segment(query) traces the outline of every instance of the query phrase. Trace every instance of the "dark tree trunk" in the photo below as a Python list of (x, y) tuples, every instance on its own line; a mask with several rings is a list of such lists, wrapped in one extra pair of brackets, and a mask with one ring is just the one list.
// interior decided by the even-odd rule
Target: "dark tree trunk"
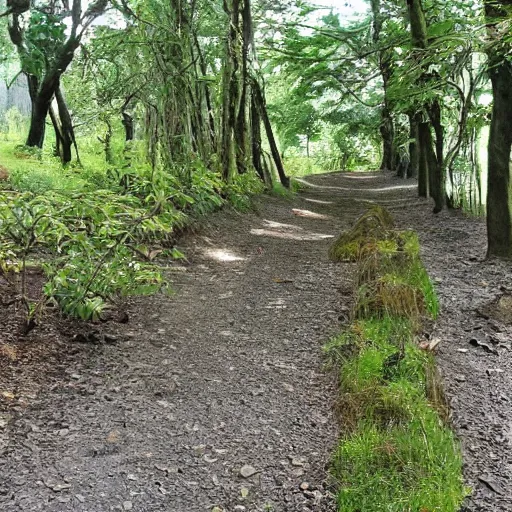
[(236, 124), (237, 106), (239, 99), (239, 93), (238, 72), (240, 65), (239, 36), (240, 32), (239, 28), (240, 22), (240, 0), (232, 0), (230, 9), (227, 2), (224, 3), (224, 7), (230, 19), (230, 26), (227, 44), (227, 49), (224, 64), (223, 89), (222, 126), (222, 139), (221, 146), (223, 179), (228, 182), (231, 178), (233, 163), (233, 138)]
[(68, 107), (60, 87), (58, 87), (55, 93), (55, 98), (57, 102), (59, 119), (58, 127), (61, 140), (61, 146), (59, 155), (63, 164), (71, 163), (72, 155), (72, 147), (75, 147), (78, 162), (80, 162), (72, 120)]
[(37, 98), (32, 103), (32, 108), (29, 133), (25, 144), (30, 147), (35, 147), (42, 148), (44, 143), (46, 122), (46, 118), (48, 114), (50, 103), (51, 102)]
[[(445, 185), (443, 159), (443, 128), (441, 124), (441, 115), (440, 106), (436, 99), (432, 104), (423, 105), (424, 110), (429, 114), (429, 121), (422, 120), (418, 127), (418, 151), (419, 155), (418, 178), (418, 195), (424, 197), (431, 195), (435, 202), (434, 212), (437, 213), (443, 209), (445, 202)], [(418, 49), (417, 58), (421, 61), (428, 45), (426, 20), (421, 0), (407, 0), (413, 48)], [(431, 79), (426, 68), (420, 79), (420, 87)], [(434, 151), (434, 143), (431, 132), (431, 122), (436, 134), (436, 143)]]
[(125, 132), (125, 142), (133, 141), (134, 137), (134, 123), (133, 116), (128, 113), (129, 112), (123, 111), (122, 114), (122, 122)]
[(418, 116), (413, 114), (409, 114), (409, 124), (410, 128), (409, 135), (410, 142), (409, 143), (409, 159), (410, 163), (407, 172), (407, 178), (417, 178), (419, 173), (419, 163), (418, 140)]
[(431, 136), (429, 123), (419, 122), (417, 130), (418, 132), (417, 144), (418, 148), (418, 195), (421, 197), (429, 197), (429, 176), (428, 147), (431, 146)]
[(430, 194), (433, 198), (435, 202), (434, 213), (439, 213), (445, 207), (446, 191), (444, 165), (443, 161), (444, 145), (444, 130), (441, 121), (441, 108), (439, 103), (436, 99), (429, 107), (429, 116), (436, 136), (435, 147), (435, 154), (431, 143), (428, 150), (432, 152), (429, 162), (429, 169), (431, 189)]
[[(389, 49), (385, 49), (378, 52), (379, 67), (383, 82), (384, 99), (383, 106), (381, 110), (381, 121), (380, 130), (383, 148), (382, 155), (382, 161), (380, 167), (381, 170), (393, 170), (397, 162), (394, 144), (394, 125), (391, 113), (391, 103), (389, 99), (388, 88), (388, 84), (392, 76), (393, 68), (391, 53)], [(371, 0), (371, 6), (373, 18), (373, 41), (376, 46), (379, 46), (382, 27), (385, 17), (381, 11), (381, 0)]]
[[(216, 141), (216, 132), (214, 112), (210, 91), (207, 81), (203, 81), (203, 88), (205, 101), (207, 110), (211, 147), (215, 149)], [(196, 34), (194, 32), (194, 40), (198, 56), (199, 66), (200, 71), (203, 78), (207, 76), (208, 71), (206, 62)]]
[(248, 79), (248, 70), (249, 52), (252, 35), (252, 25), (250, 0), (243, 0), (242, 17), (242, 44), (241, 89), (239, 107), (237, 117), (235, 130), (236, 152), (237, 169), (240, 174), (245, 173), (247, 169), (246, 161), (247, 157), (248, 144), (247, 140), (248, 136), (247, 117), (247, 101)]
[(382, 170), (388, 170), (390, 171), (394, 169), (394, 131), (393, 122), (388, 107), (384, 106), (381, 112), (381, 122), (380, 131), (383, 143), (383, 156), (380, 168)]
[[(489, 69), (493, 93), (493, 105), (488, 148), (488, 181), (487, 204), (488, 257), (498, 257), (512, 260), (512, 192), (511, 169), (512, 125), (512, 62), (507, 58), (511, 51), (512, 44), (502, 41), (493, 45), (488, 49), (489, 61)], [(486, 0), (485, 5), (485, 12), (488, 22), (489, 35), (494, 38), (500, 32), (497, 26), (498, 21), (506, 20), (512, 6), (512, 0), (502, 0), (498, 2)]]
[(254, 169), (263, 181), (265, 181), (262, 162), (262, 151), (261, 128), (261, 121), (254, 98), (254, 95), (251, 95), (251, 131), (252, 153), (252, 160)]
[(273, 132), (271, 123), (267, 111), (265, 98), (259, 84), (256, 79), (252, 79), (252, 86), (257, 107), (264, 124), (271, 151), (281, 183), (284, 187), (289, 188), (290, 184), (290, 180), (286, 175), (279, 151), (277, 145)]

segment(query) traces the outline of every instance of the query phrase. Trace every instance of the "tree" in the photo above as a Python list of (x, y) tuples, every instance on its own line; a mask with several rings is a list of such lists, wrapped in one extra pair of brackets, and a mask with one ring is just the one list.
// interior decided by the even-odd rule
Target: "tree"
[[(418, 189), (420, 197), (429, 195), (434, 198), (435, 204), (434, 213), (440, 212), (445, 204), (445, 185), (443, 159), (444, 143), (444, 136), (441, 115), (441, 107), (438, 99), (434, 98), (423, 105), (424, 113), (418, 124), (417, 146), (418, 150), (418, 178), (419, 182)], [(422, 54), (428, 47), (427, 26), (422, 0), (407, 0), (410, 22), (412, 44), (419, 62), (423, 60)], [(425, 67), (419, 79), (423, 82), (431, 80), (431, 75)], [(433, 128), (436, 136), (435, 146), (432, 138), (431, 127)]]
[[(107, 0), (98, 0), (83, 10), (81, 0), (73, 0), (71, 10), (67, 1), (36, 4), (30, 13), (28, 28), (24, 27), (21, 17), (23, 13), (13, 10), (9, 16), (9, 35), (18, 52), (22, 71), (27, 77), (32, 105), (31, 121), (26, 143), (27, 146), (42, 148), (45, 135), (45, 123), (54, 97), (59, 89), (61, 77), (70, 64), (78, 47), (87, 29), (95, 19), (103, 14), (107, 7)], [(64, 152), (63, 161), (68, 161), (70, 147), (74, 137), (69, 131), (68, 113), (62, 94), (58, 109), (60, 117), (61, 133), (56, 133)], [(57, 132), (59, 132), (58, 125), (54, 122)], [(66, 24), (69, 19), (69, 32)]]
[(490, 43), (487, 51), (490, 78), (492, 83), (493, 103), (488, 150), (488, 185), (487, 208), (488, 247), (488, 256), (512, 259), (512, 196), (511, 165), (512, 130), (512, 42), (510, 36), (510, 24), (512, 4), (512, 0), (485, 0), (485, 13)]

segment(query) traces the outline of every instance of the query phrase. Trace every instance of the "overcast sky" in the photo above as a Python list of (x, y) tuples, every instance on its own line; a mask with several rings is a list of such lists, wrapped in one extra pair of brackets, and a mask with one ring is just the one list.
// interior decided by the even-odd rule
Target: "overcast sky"
[(313, 4), (319, 5), (323, 5), (329, 8), (335, 9), (333, 10), (339, 13), (345, 18), (349, 20), (355, 18), (364, 13), (369, 9), (368, 3), (363, 0), (315, 0)]

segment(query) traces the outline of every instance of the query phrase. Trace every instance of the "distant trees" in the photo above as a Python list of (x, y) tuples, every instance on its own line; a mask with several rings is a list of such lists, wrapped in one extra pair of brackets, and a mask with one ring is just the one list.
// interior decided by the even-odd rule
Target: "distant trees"
[(96, 18), (102, 15), (107, 7), (107, 0), (96, 0), (83, 11), (81, 0), (73, 0), (71, 7), (67, 0), (61, 2), (36, 2), (29, 12), (28, 24), (24, 22), (30, 3), (25, 10), (11, 9), (9, 13), (9, 35), (18, 52), (21, 70), (27, 78), (32, 105), (30, 127), (25, 145), (42, 148), (44, 142), (46, 119), (51, 109), (52, 100), (56, 97), (58, 108), (51, 112), (52, 122), (56, 132), (57, 148), (64, 164), (71, 160), (71, 149), (74, 139), (73, 127), (64, 97), (60, 90), (60, 78), (70, 64), (86, 30)]

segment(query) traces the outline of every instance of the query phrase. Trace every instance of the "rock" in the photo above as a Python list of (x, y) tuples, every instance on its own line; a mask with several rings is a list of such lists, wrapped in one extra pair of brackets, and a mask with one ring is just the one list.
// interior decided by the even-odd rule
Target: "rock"
[(500, 486), (493, 477), (492, 477), (488, 475), (480, 475), (479, 477), (478, 475), (478, 480), (486, 485), (489, 489), (498, 494), (503, 494), (503, 492)]
[(298, 467), (302, 466), (306, 463), (306, 459), (303, 457), (290, 457), (292, 467), (293, 466)]
[(241, 497), (245, 499), (249, 494), (249, 489), (245, 487), (242, 487), (241, 490)]
[(133, 509), (133, 503), (130, 501), (126, 501), (124, 502), (123, 503), (123, 510), (128, 511)]
[(496, 354), (498, 353), (496, 349), (485, 343), (480, 341), (479, 340), (475, 338), (470, 338), (469, 343), (473, 346), (478, 347), (482, 347), (486, 352)]
[(455, 375), (454, 378), (457, 382), (464, 382), (466, 381), (466, 377), (464, 375), (460, 374), (459, 375)]
[(504, 370), (499, 368), (490, 368), (486, 370), (487, 375), (491, 375), (493, 373), (499, 374), (504, 373)]
[(223, 512), (225, 511), (221, 508), (216, 506), (214, 507), (213, 507), (211, 512)]
[(11, 418), (11, 415), (4, 413), (0, 413), (0, 429), (2, 429), (6, 428)]
[(259, 472), (253, 467), (249, 465), (245, 465), (241, 468), (240, 472), (241, 476), (245, 478), (249, 478)]
[(77, 500), (81, 503), (84, 503), (85, 501), (85, 500), (84, 496), (80, 494), (76, 494), (75, 496)]
[(309, 483), (307, 482), (302, 482), (300, 485), (300, 489), (304, 491), (308, 490), (309, 488)]
[(234, 507), (234, 511), (237, 512), (242, 512), (246, 511), (246, 507), (242, 505), (238, 505)]
[(201, 444), (199, 445), (193, 446), (192, 448), (196, 456), (200, 456), (204, 455), (206, 448), (207, 447), (203, 444)]
[(60, 492), (67, 489), (71, 488), (71, 485), (66, 483), (58, 484), (53, 482), (47, 481), (44, 484), (55, 492)]
[(112, 344), (117, 342), (117, 337), (111, 334), (105, 334), (104, 337), (104, 342), (108, 344)]

